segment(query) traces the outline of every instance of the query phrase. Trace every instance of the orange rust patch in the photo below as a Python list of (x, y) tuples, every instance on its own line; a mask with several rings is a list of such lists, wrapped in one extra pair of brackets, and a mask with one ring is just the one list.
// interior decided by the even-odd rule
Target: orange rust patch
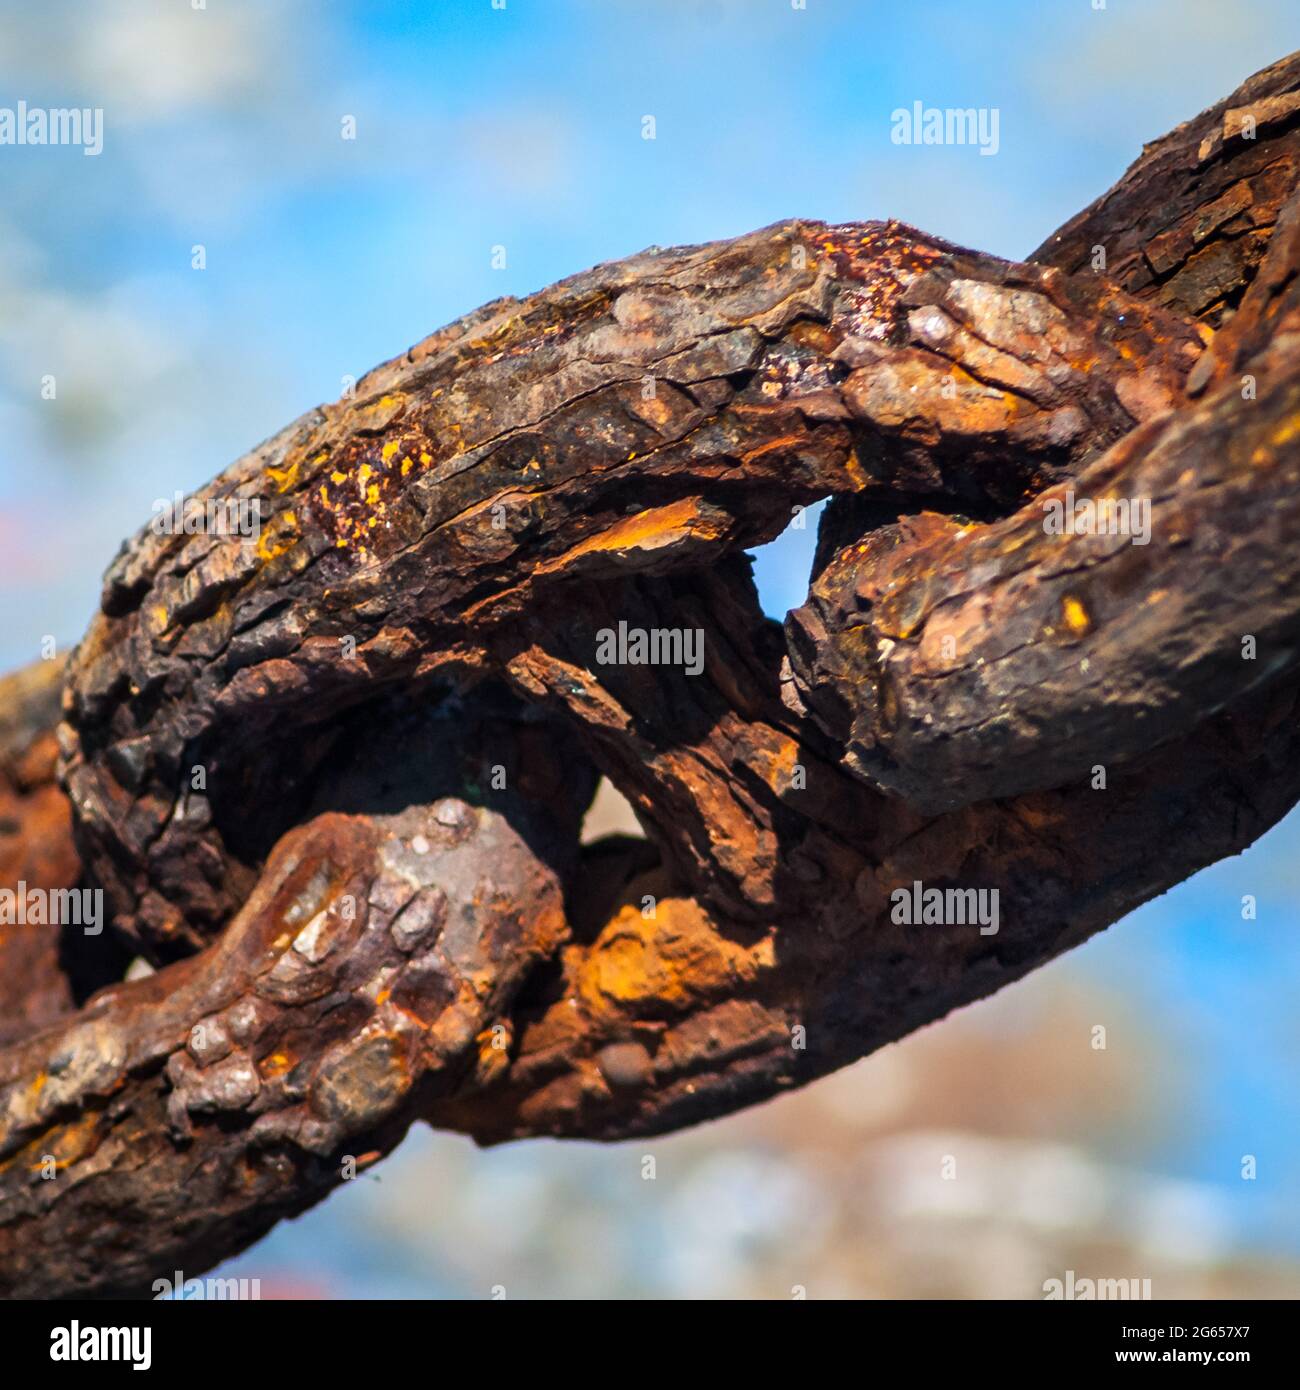
[(668, 544), (698, 535), (707, 539), (718, 539), (726, 522), (703, 513), (697, 499), (685, 498), (658, 508), (652, 508), (618, 521), (601, 532), (580, 542), (559, 559), (543, 567), (543, 571), (564, 568), (583, 555), (637, 550)]
[(271, 518), (270, 522), (262, 528), (256, 546), (256, 553), (261, 560), (268, 562), (287, 552), (298, 541), (298, 529), (296, 513), (291, 510), (287, 510)]
[(639, 1014), (681, 1011), (698, 998), (732, 990), (738, 981), (752, 978), (774, 961), (770, 937), (747, 949), (717, 933), (699, 907), (687, 898), (660, 898), (651, 917), (644, 916), (638, 905), (625, 905), (605, 927), (581, 966), (579, 990), (594, 1011), (629, 1011)]
[(1065, 595), (1062, 601), (1062, 616), (1069, 631), (1075, 635), (1081, 635), (1089, 631), (1092, 625), (1092, 620), (1086, 608), (1080, 599), (1072, 595)]
[(353, 548), (361, 560), (369, 559), (377, 532), (392, 529), (391, 509), (403, 497), (407, 480), (417, 468), (414, 459), (418, 453), (420, 471), (426, 470), (434, 462), (418, 426), (412, 421), (399, 436), (380, 441), (355, 437), (335, 460), (327, 481), (311, 494), (308, 508), (314, 521), (338, 549)]

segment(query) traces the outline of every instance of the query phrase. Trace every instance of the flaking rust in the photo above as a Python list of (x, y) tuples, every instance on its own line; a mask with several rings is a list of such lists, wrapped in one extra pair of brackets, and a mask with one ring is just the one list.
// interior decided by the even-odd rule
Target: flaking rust
[[(897, 223), (788, 222), (722, 243), (649, 251), (465, 317), (364, 378), (353, 397), (309, 413), (227, 470), (207, 495), (267, 500), (259, 542), (141, 531), (109, 568), (98, 614), (62, 680), (63, 823), (51, 810), (54, 703), (0, 687), (0, 770), (21, 843), (0, 849), (50, 883), (81, 871), (105, 889), (117, 944), (160, 967), (145, 978), (101, 968), (99, 991), (76, 1010), (53, 943), (0, 937), (6, 976), (29, 978), (34, 1010), (0, 1050), (0, 1288), (25, 1294), (139, 1292), (158, 1270), (206, 1268), (389, 1150), (417, 1117), (492, 1141), (540, 1134), (612, 1139), (682, 1128), (807, 1082), (1028, 971), (1270, 826), (1300, 795), (1295, 556), (1300, 555), (1300, 320), (1294, 123), (1270, 119), (1259, 142), (1223, 141), (1224, 114), (1293, 90), (1300, 59), (1290, 59), (1147, 151), (1119, 185), (1025, 265), (960, 249)], [(826, 496), (815, 582), (782, 632), (762, 616), (744, 553)], [(903, 929), (887, 911), (899, 881), (958, 879), (1002, 891), (1000, 935)], [(1040, 493), (1069, 486), (1088, 499), (1137, 493), (1157, 499), (1150, 546), (1044, 530)], [(597, 660), (601, 633), (621, 627), (697, 634), (706, 658), (695, 669)], [(617, 782), (651, 836), (580, 846), (580, 825), (600, 773)], [(1113, 250), (1110, 281), (1087, 264), (1096, 244)], [(1083, 773), (1100, 760), (1110, 776), (1104, 803)], [(1261, 645), (1256, 666), (1239, 659), (1244, 626)]]

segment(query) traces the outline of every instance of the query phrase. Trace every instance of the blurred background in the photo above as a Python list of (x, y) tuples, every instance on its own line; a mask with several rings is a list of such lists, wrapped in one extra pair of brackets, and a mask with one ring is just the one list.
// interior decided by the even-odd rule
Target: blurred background
[[(470, 0), (314, 5), (286, 0), (106, 0), (98, 5), (0, 3), (0, 105), (103, 107), (104, 150), (0, 146), (0, 662), (6, 670), (38, 658), (43, 638), (74, 644), (97, 601), (99, 576), (121, 540), (150, 518), (153, 500), (196, 487), (292, 418), (460, 313), (644, 247), (722, 238), (791, 216), (844, 220), (894, 216), (987, 251), (1021, 257), (1117, 178), (1143, 145), (1300, 44), (1295, 0), (1106, 0), (902, 6), (864, 0)], [(1300, 1296), (1300, 1025), (1293, 1002), (1300, 979), (1300, 816), (1293, 815), (1244, 855), (1210, 869), (1021, 984), (795, 1095), (679, 1136), (616, 1146), (535, 1142), (482, 1152), (462, 1138), (415, 1131), (392, 1158), (230, 1264), (224, 1272), (260, 1278), (264, 1297), (508, 1296), (1041, 1297), (1047, 1278), (1151, 1278), (1154, 1296)], [(890, 113), (914, 103), (1000, 109), (1000, 151), (892, 145)], [(778, 617), (803, 597), (814, 527), (759, 551), (756, 570), (767, 611)]]

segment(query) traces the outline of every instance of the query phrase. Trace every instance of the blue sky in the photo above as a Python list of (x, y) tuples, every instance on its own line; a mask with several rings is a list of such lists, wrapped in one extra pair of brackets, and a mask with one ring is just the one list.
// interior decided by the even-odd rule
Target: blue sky
[[(44, 635), (75, 642), (97, 600), (99, 575), (122, 538), (148, 519), (153, 499), (199, 484), (296, 415), (462, 312), (644, 247), (720, 238), (793, 215), (839, 220), (897, 216), (955, 241), (1020, 256), (1115, 180), (1145, 142), (1224, 95), (1249, 73), (1300, 45), (1300, 9), (1290, 0), (1124, 0), (994, 4), (760, 0), (526, 0), (312, 5), (209, 0), (206, 8), (131, 0), (93, 8), (53, 1), (0, 11), (0, 103), (102, 105), (105, 151), (0, 148), (0, 612), (0, 659), (10, 668), (35, 658)], [(1053, 968), (1089, 973), (1119, 989), (1191, 1059), (1182, 1109), (1160, 1162), (1166, 1170), (1220, 1184), (1261, 1236), (1300, 1247), (1300, 1228), (1277, 1221), (1278, 1201), (1300, 1183), (1300, 1110), (1292, 1080), (1298, 1047), (1290, 1003), (1300, 972), (1295, 926), (1299, 829), (1295, 816), (1246, 856), (1205, 873)], [(1001, 149), (896, 147), (889, 141), (891, 111), (914, 103), (999, 108)], [(811, 530), (767, 548), (757, 570), (766, 605), (778, 616), (802, 597)], [(1268, 1205), (1233, 1178), (1240, 1153), (1268, 1149)], [(1240, 922), (1241, 893), (1260, 894), (1260, 920)], [(39, 399), (44, 374), (57, 377), (57, 401)], [(205, 246), (207, 269), (191, 269), (193, 245)], [(341, 139), (343, 117), (355, 117), (356, 140)], [(656, 139), (642, 139), (644, 116), (655, 116)]]

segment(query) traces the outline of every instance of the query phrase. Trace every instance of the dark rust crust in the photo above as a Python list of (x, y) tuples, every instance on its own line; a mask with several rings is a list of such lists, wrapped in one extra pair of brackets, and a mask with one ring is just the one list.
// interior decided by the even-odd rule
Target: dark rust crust
[[(417, 1118), (496, 1141), (540, 1134), (610, 1139), (677, 1128), (803, 1084), (1017, 978), (1267, 829), (1300, 797), (1297, 542), (1300, 394), (1295, 98), (1300, 59), (1292, 56), (1148, 150), (1121, 183), (1021, 265), (966, 251), (901, 225), (792, 222), (710, 246), (648, 252), (466, 317), (369, 375), (352, 398), (311, 412), (227, 470), (199, 500), (265, 500), (260, 538), (139, 533), (108, 569), (100, 611), (69, 665), (0, 684), (0, 857), (5, 873), (46, 889), (92, 883), (108, 893), (116, 960), (75, 937), (0, 927), (0, 1289), (9, 1294), (140, 1293), (158, 1271), (207, 1268), (386, 1152)], [(743, 549), (775, 536), (799, 508), (829, 496), (810, 596), (783, 629), (762, 616)], [(889, 895), (914, 882), (999, 891), (1000, 931), (896, 924)], [(1153, 502), (1150, 544), (1044, 530), (1042, 508), (1072, 488), (1080, 499), (1141, 495)], [(702, 670), (601, 662), (602, 633), (619, 625), (702, 633)], [(601, 772), (628, 796), (650, 837), (578, 846), (581, 820)], [(1110, 277), (1089, 269), (1096, 243), (1107, 245)]]

